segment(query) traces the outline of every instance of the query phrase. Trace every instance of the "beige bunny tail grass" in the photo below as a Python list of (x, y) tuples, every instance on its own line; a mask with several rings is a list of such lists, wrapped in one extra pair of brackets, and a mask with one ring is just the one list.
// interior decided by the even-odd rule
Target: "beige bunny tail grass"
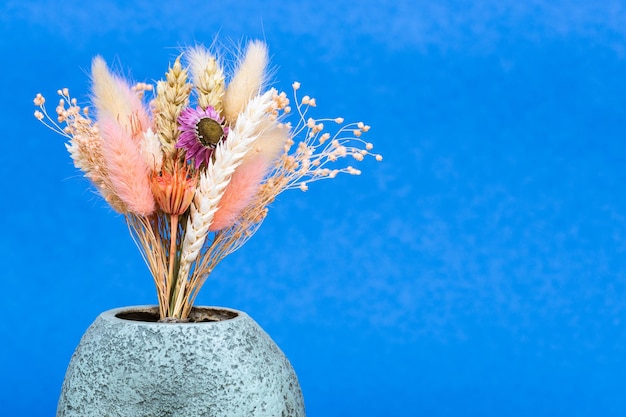
[(221, 114), (223, 107), (223, 98), (225, 91), (225, 77), (222, 67), (215, 56), (209, 50), (203, 46), (198, 45), (186, 51), (186, 56), (193, 82), (196, 88), (198, 103), (203, 110), (210, 106), (214, 108), (217, 112)]
[(226, 90), (223, 101), (224, 109), (223, 114), (228, 122), (234, 123), (237, 119), (238, 115), (242, 112), (251, 98), (258, 94), (266, 81), (267, 73), (267, 66), (269, 60), (267, 47), (262, 41), (252, 41), (248, 43), (245, 54), (239, 61), (235, 73)]
[(128, 95), (124, 88), (124, 83), (120, 78), (112, 74), (102, 56), (96, 56), (92, 62), (91, 74), (92, 82), (92, 100), (97, 110), (98, 117), (103, 116), (108, 116), (121, 121), (128, 121), (133, 111), (132, 103), (128, 99)]
[(285, 146), (291, 138), (291, 133), (289, 128), (284, 125), (280, 125), (274, 120), (267, 120), (260, 126), (261, 130), (259, 137), (254, 146), (246, 157), (246, 160), (261, 157), (268, 163), (269, 163), (277, 159), (284, 151)]

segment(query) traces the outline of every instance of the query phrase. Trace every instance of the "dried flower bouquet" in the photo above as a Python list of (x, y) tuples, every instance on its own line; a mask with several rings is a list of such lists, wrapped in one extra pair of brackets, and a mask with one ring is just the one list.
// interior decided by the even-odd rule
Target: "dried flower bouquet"
[[(284, 190), (298, 188), (305, 191), (311, 181), (333, 178), (340, 173), (358, 175), (360, 171), (350, 166), (332, 165), (347, 156), (361, 162), (367, 155), (381, 161), (381, 156), (370, 152), (373, 146), (359, 137), (370, 128), (362, 123), (345, 124), (343, 118), (319, 119), (307, 118), (307, 112), (316, 105), (315, 99), (307, 96), (298, 99), (299, 83), (293, 82), (295, 113), (285, 93), (267, 87), (268, 53), (265, 43), (251, 40), (237, 59), (232, 76), (227, 77), (221, 59), (209, 49), (199, 46), (185, 49), (165, 74), (165, 79), (157, 82), (155, 95), (151, 84), (139, 83), (132, 86), (123, 78), (111, 72), (102, 57), (96, 57), (92, 64), (92, 102), (96, 112), (95, 120), (91, 118), (88, 106), (81, 108), (66, 88), (58, 91), (60, 97), (55, 119), (47, 113), (43, 96), (37, 93), (35, 117), (51, 129), (68, 138), (67, 148), (73, 161), (115, 211), (124, 215), (130, 230), (153, 276), (156, 285), (161, 320), (186, 320), (199, 290), (218, 262), (237, 249), (251, 237), (266, 216), (269, 204)], [(297, 118), (295, 126), (285, 120), (294, 112)], [(326, 130), (324, 123), (337, 125), (332, 133)], [(155, 97), (145, 105), (147, 94)]]

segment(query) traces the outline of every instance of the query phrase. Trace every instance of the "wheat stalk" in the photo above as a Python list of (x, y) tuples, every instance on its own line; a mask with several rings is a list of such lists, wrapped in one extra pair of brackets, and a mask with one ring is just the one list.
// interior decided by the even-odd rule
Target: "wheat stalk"
[[(197, 191), (191, 206), (181, 253), (178, 281), (183, 287), (192, 265), (197, 259), (206, 240), (210, 226), (221, 199), (233, 173), (260, 135), (259, 126), (266, 117), (276, 91), (272, 89), (250, 101), (244, 112), (240, 114), (234, 127), (229, 134), (228, 138), (217, 146), (214, 159), (201, 174)], [(185, 288), (181, 288), (178, 293), (177, 306), (181, 306), (186, 292)], [(195, 287), (192, 282), (191, 288)]]
[(210, 106), (214, 108), (221, 115), (223, 108), (222, 102), (225, 91), (225, 76), (221, 66), (214, 55), (202, 46), (197, 46), (187, 51), (187, 56), (191, 75), (196, 90), (198, 103), (203, 110)]
[(162, 80), (157, 83), (157, 95), (154, 104), (156, 129), (162, 144), (166, 160), (171, 160), (175, 152), (175, 146), (179, 133), (177, 120), (183, 108), (187, 106), (192, 85), (187, 82), (187, 70), (183, 68), (180, 62), (180, 58), (177, 58), (173, 66), (169, 68), (166, 74), (166, 79)]

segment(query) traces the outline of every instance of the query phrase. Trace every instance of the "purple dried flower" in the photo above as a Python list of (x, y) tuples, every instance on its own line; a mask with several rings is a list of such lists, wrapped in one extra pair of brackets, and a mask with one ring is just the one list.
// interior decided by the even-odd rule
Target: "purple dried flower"
[(199, 106), (195, 108), (189, 107), (183, 110), (178, 119), (180, 134), (179, 138), (176, 144), (176, 148), (185, 149), (187, 160), (193, 160), (196, 170), (203, 164), (208, 165), (212, 154), (215, 148), (220, 141), (226, 139), (228, 132), (228, 127), (223, 125), (224, 120), (213, 107), (209, 106), (204, 110)]

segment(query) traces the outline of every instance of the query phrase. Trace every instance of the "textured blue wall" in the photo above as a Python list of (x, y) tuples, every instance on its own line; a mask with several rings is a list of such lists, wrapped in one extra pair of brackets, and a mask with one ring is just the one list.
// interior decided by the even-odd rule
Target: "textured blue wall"
[(384, 163), (364, 162), (363, 175), (314, 184), (306, 194), (295, 191), (280, 196), (265, 225), (246, 246), (223, 262), (202, 292), (199, 304), (223, 305), (245, 310), (268, 331), (290, 358), (300, 378), (310, 416), (621, 416), (626, 415), (626, 200), (624, 196), (626, 146), (626, 3), (622, 1), (410, 1), (307, 1), (297, 2), (187, 1), (29, 2), (5, 0), (0, 7), (0, 115), (2, 119), (0, 271), (0, 416), (38, 416), (53, 415), (65, 369), (83, 332), (99, 312), (113, 307), (156, 302), (152, 281), (120, 218), (105, 207), (73, 167), (60, 139), (35, 122), (31, 100), (38, 91), (52, 98), (57, 88), (68, 87), (83, 101), (89, 91), (86, 70), (93, 55), (100, 54), (138, 82), (159, 79), (182, 45), (224, 39), (264, 38), (270, 46), (279, 89), (298, 79), (327, 115), (366, 121), (373, 126), (369, 137), (385, 157)]

